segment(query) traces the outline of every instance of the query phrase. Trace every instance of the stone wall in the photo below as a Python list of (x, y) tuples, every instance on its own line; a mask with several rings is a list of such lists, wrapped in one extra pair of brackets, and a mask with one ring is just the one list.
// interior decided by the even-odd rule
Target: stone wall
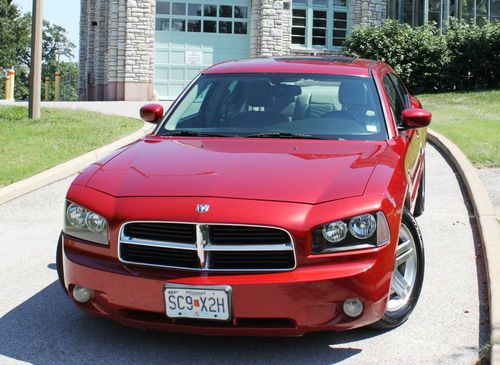
[(251, 56), (270, 56), (283, 55), (288, 53), (290, 41), (291, 17), (290, 2), (281, 0), (256, 0), (252, 2), (251, 27), (250, 38), (251, 36)]
[(149, 100), (154, 98), (153, 87), (153, 80), (154, 74), (155, 0), (81, 0), (80, 41), (80, 62), (79, 95), (81, 100)]
[(387, 18), (387, 0), (356, 0), (350, 2), (351, 23), (351, 27), (361, 25), (368, 25), (374, 23), (380, 25), (383, 20)]

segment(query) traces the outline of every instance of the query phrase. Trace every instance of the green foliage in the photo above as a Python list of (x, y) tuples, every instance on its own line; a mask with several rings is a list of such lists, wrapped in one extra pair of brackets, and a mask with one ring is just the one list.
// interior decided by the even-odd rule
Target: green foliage
[(500, 23), (487, 23), (482, 26), (475, 26), (462, 21), (452, 19), (447, 26), (447, 32), (443, 35), (434, 24), (413, 28), (408, 25), (391, 20), (387, 20), (381, 26), (373, 25), (355, 28), (352, 34), (346, 43), (345, 51), (348, 55), (365, 58), (382, 60), (392, 66), (414, 93), (453, 90), (464, 90), (496, 87), (500, 86)]
[(38, 173), (116, 140), (137, 130), (142, 126), (141, 122), (134, 119), (88, 112), (79, 110), (61, 109), (43, 109), (41, 119), (36, 121), (28, 119), (28, 111), (26, 107), (14, 106), (0, 106), (0, 187), (7, 185)]
[[(26, 100), (29, 96), (29, 72), (31, 61), (30, 35), (31, 31), (31, 13), (21, 15), (18, 7), (14, 3), (7, 5), (7, 0), (0, 0), (0, 68), (9, 68), (13, 67), (16, 71), (16, 78), (15, 99), (20, 100)], [(61, 86), (61, 100), (77, 100), (77, 76), (75, 76), (76, 64), (72, 62), (59, 62), (61, 57), (69, 59), (73, 57), (74, 44), (68, 40), (66, 30), (61, 26), (52, 24), (47, 21), (43, 21), (42, 48), (42, 81), (47, 77), (54, 79), (54, 72), (58, 70), (58, 65), (63, 76), (62, 80), (72, 80)], [(4, 97), (4, 79), (0, 77), (0, 96)]]
[(424, 107), (433, 112), (433, 118), (431, 128), (445, 135), (458, 145), (476, 167), (483, 168), (500, 167), (500, 89), (483, 91), (442, 93), (436, 94), (426, 94), (418, 96)]

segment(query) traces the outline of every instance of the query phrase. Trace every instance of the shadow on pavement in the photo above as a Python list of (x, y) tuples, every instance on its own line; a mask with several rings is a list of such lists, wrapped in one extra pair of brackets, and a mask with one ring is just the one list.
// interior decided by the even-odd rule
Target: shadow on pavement
[(329, 364), (336, 363), (361, 353), (361, 348), (342, 347), (343, 343), (358, 341), (381, 333), (364, 329), (341, 333), (329, 332), (310, 334), (300, 338), (255, 338), (233, 337), (206, 337), (185, 335), (162, 332), (147, 332), (123, 327), (110, 321), (90, 317), (80, 312), (66, 298), (57, 281), (50, 285), (0, 318), (0, 355), (16, 360), (37, 364), (88, 363), (114, 363), (131, 364), (135, 363), (208, 364), (212, 363), (223, 364), (283, 364), (287, 363), (300, 364)]

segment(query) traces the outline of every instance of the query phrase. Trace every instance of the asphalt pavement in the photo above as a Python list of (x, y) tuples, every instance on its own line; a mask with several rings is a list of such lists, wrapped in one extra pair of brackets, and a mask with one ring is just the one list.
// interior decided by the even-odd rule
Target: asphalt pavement
[(131, 364), (280, 364), (419, 364), (473, 364), (478, 358), (478, 352), (488, 339), (487, 313), (483, 270), (478, 244), (471, 226), (470, 215), (454, 173), (438, 152), (429, 146), (427, 150), (427, 202), (425, 215), (418, 219), (425, 243), (426, 273), (420, 300), (408, 322), (395, 330), (383, 332), (361, 329), (344, 332), (328, 332), (309, 334), (299, 338), (272, 338), (204, 337), (158, 332), (147, 332), (123, 327), (110, 321), (90, 317), (80, 312), (66, 297), (59, 285), (55, 268), (55, 254), (56, 242), (61, 228), (64, 196), (72, 178), (62, 180), (0, 206), (0, 244), (3, 250), (0, 259), (0, 364), (30, 363), (35, 364), (106, 364), (110, 363)]

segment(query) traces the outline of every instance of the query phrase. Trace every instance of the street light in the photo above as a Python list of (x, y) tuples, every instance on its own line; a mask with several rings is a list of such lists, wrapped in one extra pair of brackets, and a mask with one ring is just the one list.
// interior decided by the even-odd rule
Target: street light
[(42, 53), (42, 36), (43, 14), (43, 0), (33, 0), (32, 22), (31, 41), (31, 59), (30, 82), (29, 113), (29, 119), (40, 119), (41, 109), (40, 105), (41, 101), (41, 75)]

